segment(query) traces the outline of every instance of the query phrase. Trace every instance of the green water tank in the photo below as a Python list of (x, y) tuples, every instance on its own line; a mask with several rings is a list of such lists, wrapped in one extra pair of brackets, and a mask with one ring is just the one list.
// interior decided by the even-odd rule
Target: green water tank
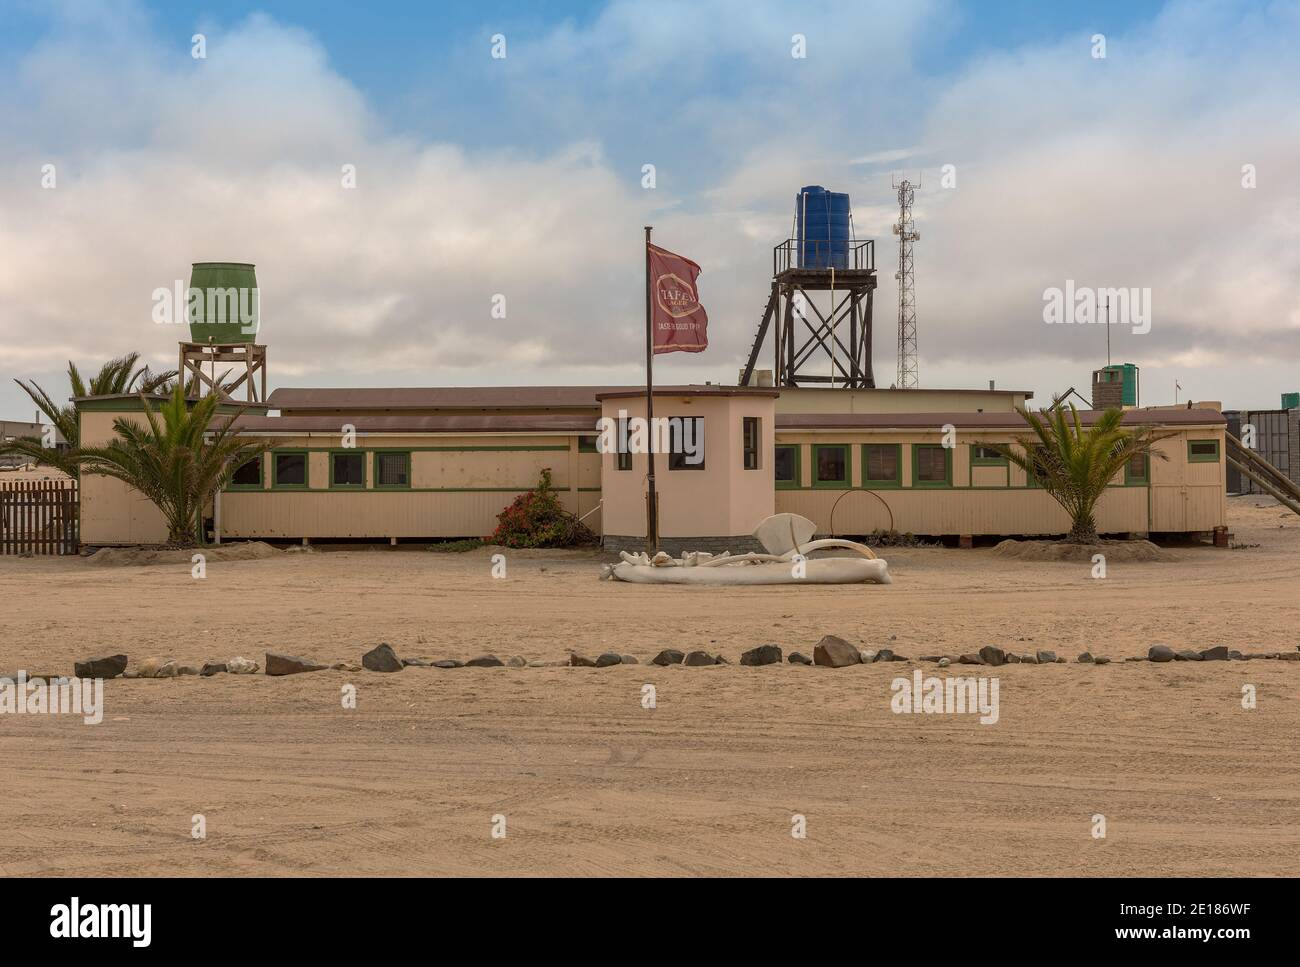
[(1281, 408), (1285, 410), (1300, 408), (1300, 392), (1289, 392), (1281, 394)]
[(260, 296), (253, 264), (230, 262), (193, 262), (187, 298), (187, 306), (192, 342), (206, 344), (246, 344), (255, 342), (260, 322)]

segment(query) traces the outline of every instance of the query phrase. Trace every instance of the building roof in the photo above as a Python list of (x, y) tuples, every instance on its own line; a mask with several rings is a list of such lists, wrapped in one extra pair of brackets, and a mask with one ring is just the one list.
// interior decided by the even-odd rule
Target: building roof
[[(518, 415), (486, 414), (443, 415), (404, 415), (348, 416), (346, 422), (362, 433), (474, 433), (479, 432), (508, 433), (597, 431), (595, 420), (591, 415), (543, 414)], [(340, 418), (327, 416), (286, 416), (276, 417), (243, 415), (234, 420), (235, 429), (242, 433), (304, 434), (309, 433), (341, 434), (343, 425)]]
[[(962, 412), (826, 414), (778, 413), (775, 417), (778, 430), (852, 429), (937, 429), (948, 423), (958, 428), (983, 429), (1024, 429), (1026, 425), (1021, 417), (1014, 411), (1000, 412)], [(1124, 424), (1132, 426), (1146, 424), (1167, 426), (1188, 425), (1226, 425), (1226, 420), (1220, 411), (1208, 409), (1135, 409), (1124, 411)], [(1079, 410), (1078, 415), (1083, 425), (1091, 425), (1103, 410)]]
[[(770, 387), (745, 387), (714, 385), (682, 386), (655, 387), (653, 393), (655, 397), (700, 396), (727, 397), (753, 397), (776, 398), (782, 394), (783, 390)], [(645, 398), (645, 388), (625, 388), (597, 393), (595, 398), (599, 400), (629, 398)]]

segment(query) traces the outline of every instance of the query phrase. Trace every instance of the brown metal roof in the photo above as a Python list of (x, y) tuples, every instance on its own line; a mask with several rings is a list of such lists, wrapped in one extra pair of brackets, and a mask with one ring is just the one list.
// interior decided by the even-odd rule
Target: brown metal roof
[[(769, 387), (699, 386), (675, 387), (654, 387), (654, 397), (700, 396), (731, 397), (757, 397), (776, 398), (781, 395), (781, 390)], [(633, 388), (601, 392), (596, 395), (596, 400), (645, 397), (645, 388)]]
[[(1026, 425), (1021, 417), (1013, 411), (987, 413), (969, 412), (830, 414), (777, 413), (776, 419), (777, 430), (822, 429), (937, 429), (948, 423), (958, 428), (989, 429), (1025, 429)], [(1219, 411), (1207, 409), (1143, 409), (1124, 411), (1125, 425), (1182, 425), (1211, 424), (1226, 425), (1226, 420)], [(1093, 424), (1102, 410), (1078, 410), (1080, 421), (1086, 425)]]
[(314, 433), (339, 434), (345, 421), (361, 433), (469, 433), (477, 432), (518, 433), (538, 432), (565, 433), (597, 430), (593, 416), (554, 414), (500, 415), (467, 414), (463, 415), (414, 415), (350, 416), (344, 421), (337, 417), (321, 416), (289, 416), (285, 417), (241, 416), (235, 422), (235, 429), (245, 433), (272, 433), (291, 434)]

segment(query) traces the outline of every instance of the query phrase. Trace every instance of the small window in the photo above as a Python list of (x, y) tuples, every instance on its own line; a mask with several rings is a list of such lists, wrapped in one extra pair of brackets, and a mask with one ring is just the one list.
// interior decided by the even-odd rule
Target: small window
[(308, 456), (305, 451), (274, 452), (273, 487), (278, 488), (306, 488), (308, 481), (307, 468)]
[(814, 476), (813, 477), (813, 486), (839, 486), (843, 487), (848, 485), (848, 447), (843, 445), (815, 445), (813, 449)]
[(867, 444), (863, 450), (863, 470), (864, 486), (897, 486), (900, 482), (900, 444)]
[(344, 487), (365, 488), (365, 452), (348, 450), (350, 451), (332, 452), (330, 456), (331, 479), (330, 483), (332, 487)]
[(1006, 466), (1008, 462), (1005, 457), (996, 450), (985, 446), (973, 445), (971, 451), (971, 460), (972, 466)]
[(674, 417), (669, 420), (669, 445), (668, 470), (705, 470), (704, 433), (704, 417)]
[(913, 486), (924, 487), (933, 487), (948, 486), (950, 482), (950, 449), (941, 445), (929, 444), (918, 444), (913, 446), (914, 461)]
[(597, 453), (597, 437), (594, 435), (578, 435), (578, 453)]
[(1149, 483), (1149, 455), (1144, 453), (1132, 455), (1125, 463), (1125, 485), (1139, 485)]
[(743, 469), (748, 470), (759, 470), (759, 452), (761, 436), (761, 422), (759, 417), (744, 417), (742, 426), (743, 432)]
[(1219, 444), (1217, 440), (1191, 440), (1188, 444), (1188, 462), (1219, 462)]
[(799, 457), (800, 449), (799, 445), (786, 444), (776, 446), (774, 450), (774, 476), (777, 489), (794, 489), (800, 487), (800, 464)]
[(632, 455), (630, 451), (628, 438), (629, 432), (627, 419), (620, 419), (618, 423), (617, 456), (616, 466), (618, 471), (630, 471), (632, 467)]
[(374, 454), (375, 466), (375, 488), (410, 488), (410, 454), (406, 452), (378, 452)]
[(230, 489), (263, 489), (263, 460), (262, 455), (258, 454), (240, 465), (232, 474), (229, 486)]

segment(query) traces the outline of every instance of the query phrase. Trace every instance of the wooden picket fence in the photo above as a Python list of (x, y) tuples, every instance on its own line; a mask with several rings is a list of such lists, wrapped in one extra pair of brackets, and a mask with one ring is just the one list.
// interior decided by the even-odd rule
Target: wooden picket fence
[(13, 555), (29, 554), (52, 555), (77, 554), (79, 549), (79, 524), (78, 483), (74, 480), (0, 482), (0, 554)]

